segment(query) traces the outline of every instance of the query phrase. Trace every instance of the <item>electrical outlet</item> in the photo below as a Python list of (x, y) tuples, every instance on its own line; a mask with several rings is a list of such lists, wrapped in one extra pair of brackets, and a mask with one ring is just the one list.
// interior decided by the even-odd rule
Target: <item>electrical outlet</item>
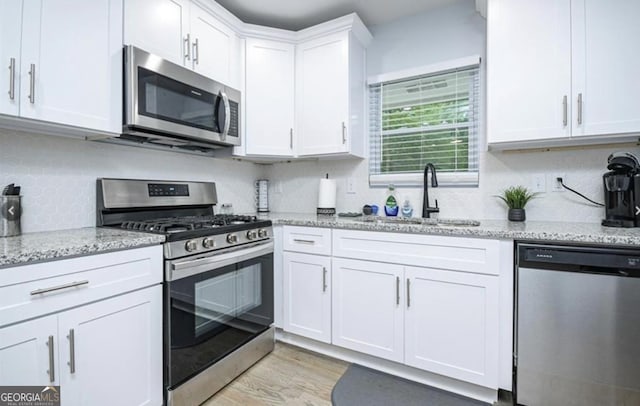
[(555, 192), (564, 192), (565, 190), (560, 181), (558, 181), (558, 178), (561, 178), (563, 183), (567, 183), (566, 173), (552, 173), (551, 176), (552, 180), (551, 178), (552, 190)]
[(353, 178), (347, 178), (346, 183), (347, 194), (354, 194), (356, 193), (355, 188), (355, 179)]
[(275, 189), (274, 193), (278, 193), (279, 194), (283, 193), (283, 182), (279, 180), (275, 182), (274, 189)]
[(531, 175), (531, 188), (533, 192), (538, 193), (545, 193), (546, 191), (546, 178), (544, 173), (537, 173)]

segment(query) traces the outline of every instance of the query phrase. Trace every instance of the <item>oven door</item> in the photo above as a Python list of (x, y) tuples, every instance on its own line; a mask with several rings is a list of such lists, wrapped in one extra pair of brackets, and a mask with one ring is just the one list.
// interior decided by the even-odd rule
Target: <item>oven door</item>
[(167, 282), (165, 286), (165, 382), (168, 389), (173, 389), (243, 345), (267, 329), (273, 322), (274, 307), (273, 264), (273, 243), (269, 242), (229, 253), (197, 258), (167, 261)]
[(154, 133), (165, 133), (197, 141), (233, 145), (239, 145), (239, 92), (183, 67), (157, 57), (129, 45), (125, 50), (125, 119), (124, 132), (134, 134), (144, 133), (145, 130)]

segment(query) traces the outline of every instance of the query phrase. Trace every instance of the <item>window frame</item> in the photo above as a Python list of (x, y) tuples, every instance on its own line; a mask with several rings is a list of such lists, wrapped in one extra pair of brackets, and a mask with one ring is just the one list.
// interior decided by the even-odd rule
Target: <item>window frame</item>
[[(445, 61), (439, 63), (403, 70), (370, 76), (367, 81), (367, 93), (371, 86), (392, 82), (406, 80), (420, 76), (442, 73), (452, 70), (479, 67), (479, 79), (481, 82), (482, 74), (481, 57), (477, 55)], [(372, 133), (369, 125), (367, 137), (369, 144), (369, 186), (374, 187), (386, 187), (390, 184), (402, 187), (412, 187), (416, 186), (423, 187), (423, 173), (408, 173), (376, 174), (372, 173), (373, 163), (372, 165), (371, 147)], [(467, 187), (479, 187), (479, 182), (479, 161), (477, 171), (455, 172), (438, 171), (438, 179), (440, 186)], [(473, 141), (477, 155), (481, 152), (479, 143), (481, 127), (483, 120), (482, 114), (483, 110), (482, 83), (479, 83), (477, 112), (479, 116), (476, 122), (476, 136), (469, 143), (470, 149)], [(370, 94), (367, 98), (368, 107), (367, 112), (371, 109)]]

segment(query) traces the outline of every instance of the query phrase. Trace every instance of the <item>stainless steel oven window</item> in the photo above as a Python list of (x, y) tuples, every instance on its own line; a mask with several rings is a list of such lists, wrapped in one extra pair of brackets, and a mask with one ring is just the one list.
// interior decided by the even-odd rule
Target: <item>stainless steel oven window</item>
[(262, 304), (262, 277), (260, 264), (254, 264), (242, 269), (200, 282), (195, 284), (195, 323), (196, 337), (207, 333), (210, 329), (235, 319), (250, 321), (256, 321), (255, 315), (251, 316), (251, 310), (255, 309)]

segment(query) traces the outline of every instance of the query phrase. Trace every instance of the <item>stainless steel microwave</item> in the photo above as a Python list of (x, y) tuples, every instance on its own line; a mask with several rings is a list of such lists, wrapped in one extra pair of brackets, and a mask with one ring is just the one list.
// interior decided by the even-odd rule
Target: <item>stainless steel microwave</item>
[(131, 141), (197, 150), (203, 150), (240, 145), (240, 92), (188, 69), (132, 46), (126, 46), (124, 50), (124, 121), (122, 138)]

